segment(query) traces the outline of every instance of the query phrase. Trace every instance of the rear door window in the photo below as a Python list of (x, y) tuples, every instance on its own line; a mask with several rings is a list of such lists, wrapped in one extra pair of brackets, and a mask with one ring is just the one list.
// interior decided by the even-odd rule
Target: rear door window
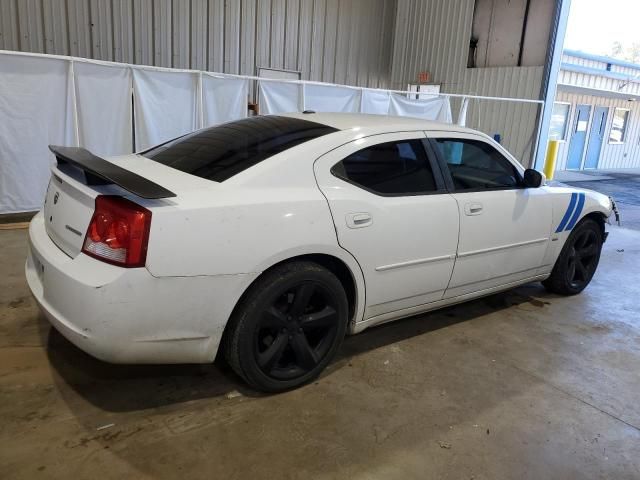
[(301, 119), (277, 116), (263, 116), (244, 119), (193, 132), (143, 152), (142, 155), (155, 161), (184, 172), (213, 181), (222, 182), (247, 169), (271, 157), (295, 146), (327, 134), (337, 131), (335, 128)]
[(437, 188), (433, 173), (421, 140), (404, 140), (378, 144), (353, 153), (332, 167), (331, 172), (336, 176), (372, 192), (384, 195), (408, 195), (435, 192)]

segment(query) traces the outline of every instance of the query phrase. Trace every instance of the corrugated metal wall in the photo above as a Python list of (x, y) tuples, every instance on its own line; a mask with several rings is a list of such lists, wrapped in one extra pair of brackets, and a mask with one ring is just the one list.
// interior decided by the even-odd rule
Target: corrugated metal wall
[(138, 64), (197, 69), (228, 73), (255, 75), (257, 66), (301, 71), (304, 79), (373, 87), (388, 87), (396, 7), (396, 0), (86, 0), (0, 0), (0, 49), (66, 55)]
[(606, 63), (596, 61), (596, 60), (579, 57), (574, 57), (574, 56), (563, 53), (562, 58), (562, 63), (570, 63), (575, 65), (579, 65), (592, 68), (596, 68), (606, 70)]
[[(624, 74), (633, 77), (639, 73), (640, 69), (639, 67), (634, 68), (630, 66), (616, 64), (589, 58), (585, 58), (565, 53), (564, 52), (562, 61), (566, 63), (604, 70), (610, 65), (611, 72)], [(611, 60), (615, 62), (615, 58)]]
[[(614, 92), (618, 92), (626, 94), (640, 96), (640, 83), (637, 78), (632, 81), (634, 75), (629, 75), (629, 80), (616, 79), (600, 75), (587, 74), (563, 69), (560, 72), (558, 79), (558, 84), (570, 85)], [(635, 75), (640, 75), (640, 70), (636, 70)]]
[[(441, 84), (443, 93), (469, 94), (532, 99), (540, 99), (544, 66), (519, 67), (467, 68), (467, 63), (474, 8), (474, 0), (443, 1), (439, 0), (398, 0), (391, 79), (392, 88), (406, 89), (408, 82), (416, 82), (418, 72), (426, 70), (431, 73), (432, 81)], [(537, 130), (538, 106), (490, 101), (473, 101), (469, 107), (467, 125), (491, 135), (499, 132), (506, 148), (527, 166), (531, 164), (531, 156)], [(452, 107), (455, 113), (460, 105), (460, 101), (452, 101)]]
[(460, 87), (466, 69), (475, 0), (457, 0), (453, 1), (431, 0), (398, 0), (391, 80), (393, 89), (406, 89), (408, 82), (417, 82), (417, 73), (426, 69), (431, 73), (433, 81), (442, 84), (442, 90), (452, 92)]
[[(537, 115), (540, 110), (540, 105), (528, 103), (509, 103), (505, 102), (472, 100), (469, 105), (467, 119), (467, 126), (478, 129), (490, 135), (500, 134), (502, 138), (502, 143), (512, 154), (525, 163), (531, 158), (536, 137), (537, 129)], [(533, 99), (538, 99), (541, 86), (544, 67), (501, 67), (466, 69), (462, 86), (459, 90), (465, 93), (486, 96), (494, 96)]]
[[(605, 138), (603, 142), (598, 169), (633, 168), (640, 168), (640, 109), (635, 102), (630, 102), (624, 99), (607, 98), (561, 91), (557, 92), (556, 101), (571, 103), (568, 126), (574, 125), (576, 105), (592, 105), (591, 116), (595, 106), (609, 106)], [(613, 117), (614, 107), (630, 109), (625, 143), (621, 144), (612, 144), (608, 142), (609, 134)], [(561, 170), (566, 169), (570, 139), (570, 132), (566, 141), (560, 143), (556, 169)], [(588, 134), (590, 133), (591, 120), (590, 121)]]

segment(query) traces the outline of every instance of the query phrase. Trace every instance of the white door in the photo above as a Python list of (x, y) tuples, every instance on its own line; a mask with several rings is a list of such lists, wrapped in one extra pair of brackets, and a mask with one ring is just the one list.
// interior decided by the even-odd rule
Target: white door
[(457, 202), (460, 215), (460, 235), (456, 262), (451, 280), (444, 298), (453, 297), (515, 282), (535, 276), (537, 270), (542, 264), (550, 236), (552, 217), (550, 197), (543, 188), (524, 188), (522, 180), (523, 169), (482, 137), (462, 134), (430, 134), (432, 147), (438, 153), (445, 179)]
[(328, 200), (340, 245), (354, 256), (362, 268), (366, 285), (366, 299), (365, 319), (442, 299), (453, 269), (458, 237), (458, 210), (456, 201), (445, 189), (442, 177), (433, 158), (428, 157), (425, 149), (426, 137), (424, 132), (403, 132), (361, 138), (327, 153), (315, 162), (314, 169), (319, 187)]

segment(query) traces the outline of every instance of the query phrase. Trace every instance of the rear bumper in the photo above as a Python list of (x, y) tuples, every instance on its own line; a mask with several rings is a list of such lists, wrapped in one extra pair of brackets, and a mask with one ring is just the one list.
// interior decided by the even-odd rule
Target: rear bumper
[(127, 269), (104, 263), (83, 254), (71, 259), (53, 243), (46, 233), (42, 213), (32, 219), (29, 230), (29, 252), (25, 269), (28, 285), (39, 306), (53, 326), (72, 343), (92, 356), (111, 363), (207, 363), (215, 358), (224, 327), (238, 298), (253, 279), (253, 275), (204, 276), (192, 277), (154, 277), (144, 268)]

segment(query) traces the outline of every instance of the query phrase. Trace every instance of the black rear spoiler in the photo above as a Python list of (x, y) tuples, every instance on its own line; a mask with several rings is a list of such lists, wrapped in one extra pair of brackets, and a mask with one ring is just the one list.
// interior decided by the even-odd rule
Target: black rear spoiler
[(49, 149), (56, 157), (59, 164), (68, 163), (83, 170), (88, 184), (116, 184), (128, 191), (140, 197), (147, 199), (158, 199), (175, 197), (176, 194), (153, 182), (141, 176), (129, 171), (93, 154), (84, 148), (49, 145)]

